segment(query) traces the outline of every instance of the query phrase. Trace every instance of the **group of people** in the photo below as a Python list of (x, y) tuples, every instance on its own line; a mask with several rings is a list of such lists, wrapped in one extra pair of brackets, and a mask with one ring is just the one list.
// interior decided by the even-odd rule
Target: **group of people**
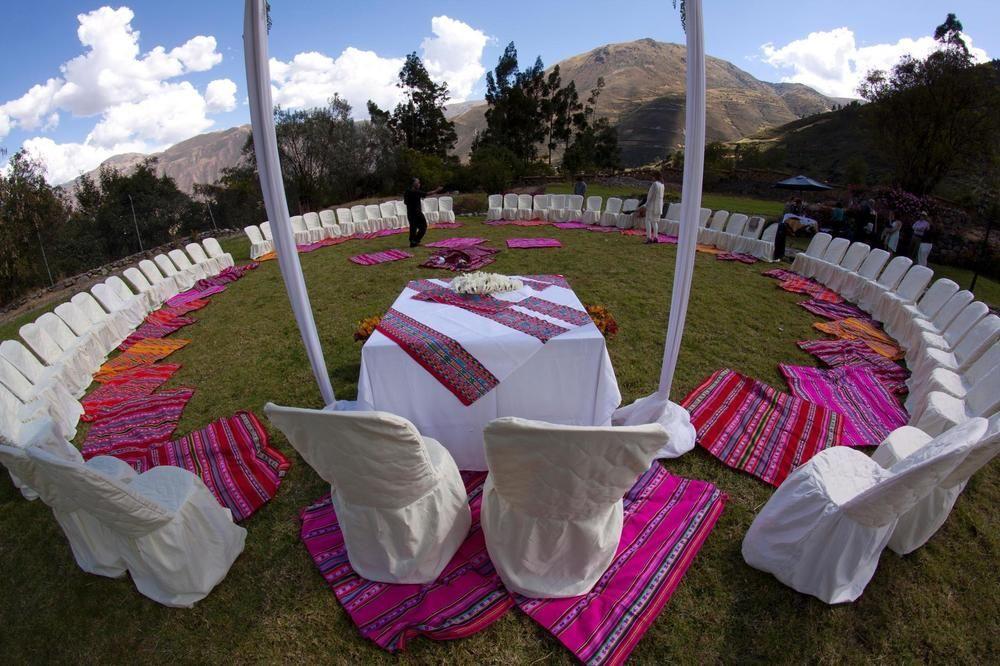
[(842, 201), (838, 201), (831, 214), (831, 224), (835, 234), (846, 237), (853, 241), (864, 241), (873, 247), (885, 249), (891, 253), (908, 256), (921, 265), (926, 265), (929, 254), (934, 242), (932, 226), (927, 211), (921, 211), (914, 222), (907, 226), (897, 217), (892, 209), (877, 211), (874, 199), (868, 199), (845, 207)]

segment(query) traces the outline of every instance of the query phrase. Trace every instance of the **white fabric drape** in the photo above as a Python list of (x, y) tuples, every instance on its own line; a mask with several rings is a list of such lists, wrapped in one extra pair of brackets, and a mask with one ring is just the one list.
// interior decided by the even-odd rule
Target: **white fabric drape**
[(685, 159), (682, 190), (681, 217), (668, 326), (658, 392), (665, 399), (669, 396), (680, 348), (693, 275), (702, 189), (705, 134), (706, 95), (705, 90), (705, 59), (703, 39), (702, 0), (689, 0), (685, 3), (686, 25), (686, 88)]
[(275, 248), (284, 283), (312, 370), (325, 404), (330, 406), (336, 401), (330, 382), (290, 224), (276, 140), (270, 85), (265, 0), (246, 0), (244, 23), (244, 50), (254, 148), (266, 211), (272, 224)]

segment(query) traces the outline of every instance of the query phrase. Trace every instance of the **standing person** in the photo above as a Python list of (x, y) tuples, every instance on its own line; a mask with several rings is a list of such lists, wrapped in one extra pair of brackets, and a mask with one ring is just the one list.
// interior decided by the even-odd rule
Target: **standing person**
[(585, 196), (587, 189), (587, 184), (583, 179), (583, 175), (577, 175), (576, 180), (574, 187), (574, 195)]
[(844, 234), (845, 212), (844, 206), (842, 201), (838, 201), (832, 211), (830, 216), (831, 224), (835, 234), (839, 236)]
[(922, 266), (927, 266), (930, 253), (932, 249), (934, 240), (934, 229), (928, 228), (923, 235), (921, 241), (918, 246), (916, 263)]
[(414, 178), (410, 188), (403, 194), (403, 200), (406, 207), (409, 224), (409, 246), (412, 248), (417, 246), (427, 231), (427, 222), (422, 210), (422, 199), (430, 195), (436, 194), (441, 191), (441, 187), (429, 192), (422, 191), (419, 178)]
[(930, 223), (927, 219), (928, 215), (926, 211), (921, 211), (918, 218), (912, 225), (912, 235), (909, 248), (911, 249), (907, 255), (917, 261), (920, 246), (923, 242), (924, 235), (930, 230)]
[(662, 172), (658, 172), (647, 193), (644, 205), (641, 210), (645, 213), (646, 244), (653, 244), (658, 242), (658, 221), (662, 217), (663, 209), (664, 188)]
[(888, 214), (891, 219), (883, 233), (884, 239), (884, 246), (891, 254), (896, 254), (899, 245), (900, 235), (903, 226), (901, 220), (895, 219), (894, 212), (890, 210)]

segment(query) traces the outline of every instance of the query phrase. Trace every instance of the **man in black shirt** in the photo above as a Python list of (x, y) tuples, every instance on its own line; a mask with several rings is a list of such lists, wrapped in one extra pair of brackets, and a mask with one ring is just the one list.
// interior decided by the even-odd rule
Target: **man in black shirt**
[(407, 216), (409, 223), (409, 244), (411, 248), (419, 245), (427, 230), (427, 222), (422, 210), (421, 200), (429, 195), (437, 194), (442, 188), (438, 188), (429, 192), (425, 192), (420, 189), (421, 183), (419, 178), (414, 178), (410, 188), (403, 194), (403, 200), (407, 210)]

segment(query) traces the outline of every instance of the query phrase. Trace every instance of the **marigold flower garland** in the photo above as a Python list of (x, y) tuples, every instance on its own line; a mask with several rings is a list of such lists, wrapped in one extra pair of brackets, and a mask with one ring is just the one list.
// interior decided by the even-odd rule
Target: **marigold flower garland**
[(371, 336), (380, 322), (381, 317), (376, 315), (365, 318), (358, 322), (354, 334), (354, 340), (364, 342)]
[(596, 326), (602, 334), (609, 339), (615, 336), (618, 331), (618, 325), (615, 319), (608, 309), (602, 305), (586, 305), (586, 310)]

